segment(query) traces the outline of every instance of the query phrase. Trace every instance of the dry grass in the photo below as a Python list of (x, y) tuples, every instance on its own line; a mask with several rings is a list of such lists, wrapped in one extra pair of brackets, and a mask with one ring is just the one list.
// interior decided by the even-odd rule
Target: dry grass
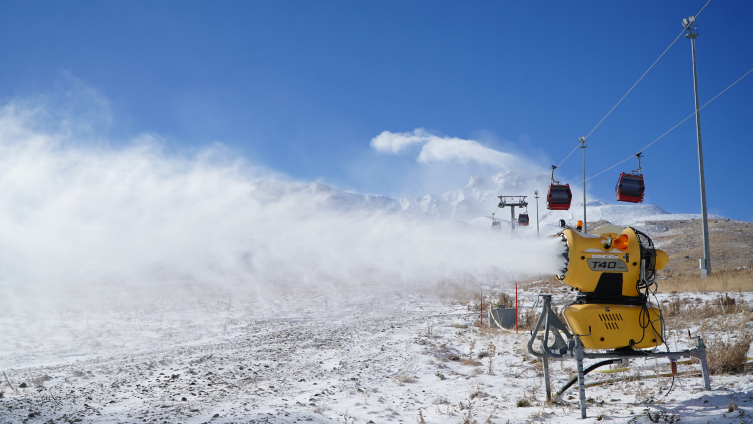
[(747, 328), (753, 316), (751, 306), (741, 295), (725, 293), (720, 293), (710, 300), (704, 300), (699, 297), (677, 295), (665, 300), (662, 306), (664, 316), (669, 329), (675, 328), (679, 330), (686, 328), (694, 323), (700, 322), (699, 333), (713, 335), (705, 338), (709, 371), (713, 374), (736, 372), (744, 371), (750, 345), (753, 341), (753, 333)]
[(498, 306), (503, 307), (509, 309), (509, 308), (513, 308), (515, 304), (515, 300), (514, 296), (509, 295), (505, 292), (501, 292), (498, 297), (496, 302)]
[(427, 294), (435, 295), (449, 304), (466, 305), (475, 302), (475, 307), (478, 311), (479, 295), (480, 297), (479, 288), (482, 283), (470, 278), (465, 280), (442, 280), (433, 285), (428, 286), (424, 289)]
[(673, 274), (671, 278), (659, 280), (659, 292), (666, 293), (693, 292), (701, 293), (710, 292), (753, 292), (753, 273), (750, 267), (737, 270), (716, 272), (712, 270), (712, 274), (705, 278), (701, 278), (698, 273), (679, 273)]
[(417, 381), (416, 377), (408, 373), (401, 373), (399, 374), (398, 374), (394, 377), (398, 382), (403, 383), (413, 383)]
[(718, 340), (711, 339), (707, 341), (707, 356), (709, 372), (714, 374), (742, 372), (747, 361), (747, 355), (750, 345), (753, 341), (753, 334), (746, 332), (735, 340)]
[(747, 301), (741, 297), (731, 296), (727, 293), (723, 293), (710, 300), (703, 300), (699, 297), (689, 297), (673, 296), (663, 302), (661, 306), (662, 312), (664, 317), (670, 319), (670, 322), (693, 322), (700, 319), (717, 317), (742, 313), (747, 313), (751, 311), (751, 307)]
[(519, 407), (527, 407), (531, 406), (531, 404), (529, 400), (524, 398), (520, 398), (516, 403), (516, 406)]
[(29, 375), (29, 379), (33, 387), (38, 388), (44, 388), (44, 382), (47, 381), (51, 380), (52, 378), (45, 374), (46, 375), (34, 377), (34, 376)]
[(518, 319), (518, 328), (521, 330), (533, 330), (536, 323), (538, 319), (540, 313), (540, 309), (525, 309), (520, 311)]
[[(487, 346), (488, 358), (488, 367), (487, 371), (488, 375), (492, 375), (494, 374), (493, 370), (493, 366), (494, 360), (496, 353), (496, 345), (491, 341), (490, 340)], [(479, 353), (479, 358), (481, 358), (480, 354)]]

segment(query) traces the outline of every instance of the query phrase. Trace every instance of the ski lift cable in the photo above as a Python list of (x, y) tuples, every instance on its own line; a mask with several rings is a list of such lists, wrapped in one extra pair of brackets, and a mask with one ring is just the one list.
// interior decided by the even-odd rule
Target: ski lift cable
[[(613, 111), (628, 95), (658, 62), (669, 50), (685, 32), (685, 28), (684, 28), (659, 57), (653, 63), (635, 83), (597, 124), (583, 139), (587, 139)], [(708, 0), (695, 16), (697, 17), (705, 8), (709, 4), (711, 0)]]
[[(692, 117), (697, 113), (693, 112), (674, 126), (640, 150), (642, 152)], [(753, 72), (753, 68), (752, 68), (738, 79), (699, 108), (698, 112), (704, 108), (752, 72)], [(625, 159), (582, 181), (576, 184), (581, 184), (616, 167), (636, 156), (633, 154)]]
[[(667, 48), (664, 51), (641, 76), (608, 112), (596, 125), (583, 139), (586, 140), (616, 108), (628, 95), (641, 81), (648, 73), (669, 50), (685, 32), (685, 27)], [(559, 168), (581, 145), (580, 141), (576, 146), (563, 160), (558, 166)], [(712, 0), (708, 0), (695, 16), (698, 17), (705, 8), (710, 2)]]
[(615, 109), (628, 95), (640, 82), (647, 74), (658, 62), (685, 32), (684, 28), (665, 50), (647, 70), (641, 76), (634, 84), (619, 100), (609, 111), (597, 124), (583, 139), (587, 139)]
[(576, 146), (562, 161), (557, 167), (561, 167), (568, 158), (581, 146), (581, 145), (580, 141)]
[[(555, 167), (555, 169), (560, 167), (580, 146), (580, 142), (563, 160), (560, 164)], [(546, 174), (544, 175), (535, 182), (537, 183), (543, 180), (547, 176)]]
[[(628, 95), (640, 82), (647, 74), (658, 62), (676, 42), (682, 35), (686, 31), (683, 29), (678, 35), (659, 57), (652, 64), (620, 99), (584, 138), (585, 141), (616, 108)], [(561, 167), (568, 158), (582, 145), (580, 141), (575, 147), (560, 163), (557, 167)]]

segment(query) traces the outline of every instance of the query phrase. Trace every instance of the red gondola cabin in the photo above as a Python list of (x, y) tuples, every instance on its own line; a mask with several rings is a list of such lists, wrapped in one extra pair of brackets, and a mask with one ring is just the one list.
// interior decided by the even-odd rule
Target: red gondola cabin
[(519, 214), (518, 223), (519, 226), (528, 226), (529, 224), (529, 217), (527, 213), (523, 214)]
[(643, 176), (642, 174), (635, 175), (622, 172), (615, 188), (617, 201), (636, 203), (641, 203), (644, 197), (645, 187)]
[(569, 210), (572, 199), (572, 195), (569, 184), (561, 185), (551, 184), (547, 196), (547, 208), (550, 210)]

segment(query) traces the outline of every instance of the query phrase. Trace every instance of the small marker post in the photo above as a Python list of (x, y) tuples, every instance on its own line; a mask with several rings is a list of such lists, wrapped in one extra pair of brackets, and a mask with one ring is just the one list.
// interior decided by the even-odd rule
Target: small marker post
[(519, 315), (518, 306), (518, 283), (516, 280), (515, 285), (515, 300), (516, 320), (516, 335), (518, 332), (518, 313)]
[(481, 286), (480, 289), (480, 324), (479, 328), (482, 328), (483, 326), (483, 286)]

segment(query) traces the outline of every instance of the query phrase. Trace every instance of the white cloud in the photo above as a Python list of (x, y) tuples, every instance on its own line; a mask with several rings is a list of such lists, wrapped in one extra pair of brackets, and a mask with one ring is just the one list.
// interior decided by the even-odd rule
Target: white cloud
[(515, 160), (515, 156), (486, 147), (473, 140), (467, 140), (456, 138), (440, 138), (436, 137), (423, 146), (422, 150), (417, 160), (422, 163), (454, 161), (462, 163), (471, 162), (477, 162), (482, 164), (495, 165), (507, 168)]
[(384, 131), (380, 134), (372, 139), (370, 144), (372, 148), (380, 152), (391, 153), (395, 154), (414, 144), (420, 144), (428, 142), (435, 136), (426, 132), (423, 128), (418, 128), (411, 133), (407, 132), (399, 133), (393, 133), (389, 131)]
[(423, 144), (417, 159), (418, 162), (426, 164), (437, 162), (455, 162), (463, 164), (473, 162), (485, 165), (491, 165), (509, 169), (518, 160), (516, 156), (486, 147), (474, 140), (468, 140), (455, 137), (442, 137), (432, 134), (420, 127), (411, 132), (393, 133), (389, 131), (385, 131), (372, 139), (370, 144), (372, 148), (380, 152), (396, 154), (412, 145)]

